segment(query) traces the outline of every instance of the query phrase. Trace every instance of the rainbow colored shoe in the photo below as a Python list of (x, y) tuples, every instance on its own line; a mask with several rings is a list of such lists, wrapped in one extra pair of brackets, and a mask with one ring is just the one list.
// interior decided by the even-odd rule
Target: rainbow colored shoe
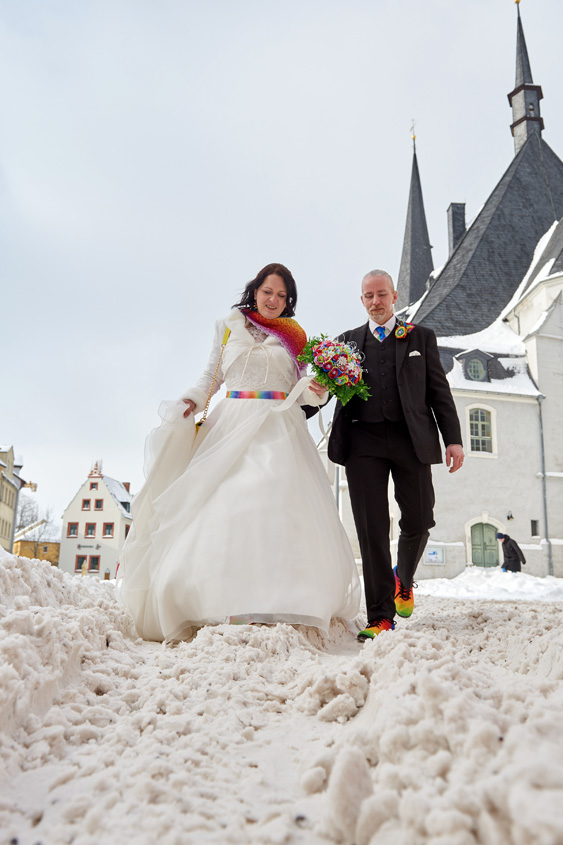
[(357, 634), (357, 640), (364, 641), (368, 639), (373, 639), (383, 631), (391, 631), (395, 629), (394, 623), (390, 620), (386, 618), (380, 618), (368, 624), (368, 626)]
[(410, 617), (413, 612), (414, 606), (413, 585), (410, 589), (401, 583), (397, 573), (397, 567), (394, 568), (395, 586), (395, 594), (394, 598), (396, 611), (399, 616), (404, 617)]

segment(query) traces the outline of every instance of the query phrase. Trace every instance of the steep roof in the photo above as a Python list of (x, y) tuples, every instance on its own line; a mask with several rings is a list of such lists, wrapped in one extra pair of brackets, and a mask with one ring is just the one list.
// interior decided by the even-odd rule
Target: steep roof
[(133, 497), (124, 485), (123, 483), (106, 475), (103, 475), (103, 480), (112, 497), (118, 505), (124, 516), (130, 517), (130, 503)]
[(433, 269), (433, 263), (423, 200), (421, 184), (415, 147), (414, 149), (406, 224), (401, 261), (397, 285), (398, 296), (396, 308), (400, 309), (419, 299), (426, 289), (426, 282)]
[(448, 260), (432, 287), (411, 314), (412, 319), (435, 330), (439, 336), (475, 333), (489, 326), (512, 297), (530, 265), (538, 241), (556, 220), (563, 217), (563, 163), (538, 134), (531, 134), (515, 157), (478, 215)]

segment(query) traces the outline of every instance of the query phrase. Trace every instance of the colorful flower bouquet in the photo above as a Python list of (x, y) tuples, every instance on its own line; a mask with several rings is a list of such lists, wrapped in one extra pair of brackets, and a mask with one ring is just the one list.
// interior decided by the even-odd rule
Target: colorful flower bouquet
[(315, 380), (327, 388), (331, 394), (335, 395), (344, 405), (355, 396), (367, 401), (370, 395), (369, 390), (362, 378), (361, 353), (353, 343), (347, 343), (332, 340), (324, 335), (308, 339), (302, 353), (297, 357), (300, 362), (311, 365), (314, 373)]

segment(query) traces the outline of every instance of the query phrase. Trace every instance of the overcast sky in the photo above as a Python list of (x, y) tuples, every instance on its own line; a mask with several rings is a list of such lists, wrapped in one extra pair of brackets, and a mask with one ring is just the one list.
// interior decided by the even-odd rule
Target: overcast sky
[[(412, 162), (411, 119), (416, 119), (417, 151), (435, 268), (447, 258), (446, 210), (450, 202), (466, 202), (468, 222), (473, 218), (514, 157), (507, 95), (514, 86), (517, 15), (513, 0), (426, 0), (89, 0), (0, 0), (0, 207), (1, 325), (0, 445), (11, 445), (24, 462), (23, 477), (38, 483), (37, 500), (60, 516), (98, 458), (109, 476), (141, 486), (144, 436), (156, 423), (159, 401), (176, 397), (196, 379), (208, 355), (214, 320), (227, 312), (248, 280), (266, 263), (279, 260), (291, 268), (299, 288), (298, 318), (308, 333), (334, 333), (364, 322), (358, 292), (361, 275), (376, 266), (398, 275)], [(521, 10), (534, 79), (543, 89), (544, 139), (563, 158), (563, 90), (560, 65), (561, 0), (522, 0)]]

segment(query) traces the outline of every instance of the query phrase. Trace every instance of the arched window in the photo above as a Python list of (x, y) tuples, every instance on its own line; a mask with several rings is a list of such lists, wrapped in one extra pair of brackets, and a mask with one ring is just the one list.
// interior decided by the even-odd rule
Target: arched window
[(467, 363), (467, 375), (473, 380), (478, 381), (482, 381), (486, 379), (487, 371), (483, 362), (478, 358), (472, 358)]

